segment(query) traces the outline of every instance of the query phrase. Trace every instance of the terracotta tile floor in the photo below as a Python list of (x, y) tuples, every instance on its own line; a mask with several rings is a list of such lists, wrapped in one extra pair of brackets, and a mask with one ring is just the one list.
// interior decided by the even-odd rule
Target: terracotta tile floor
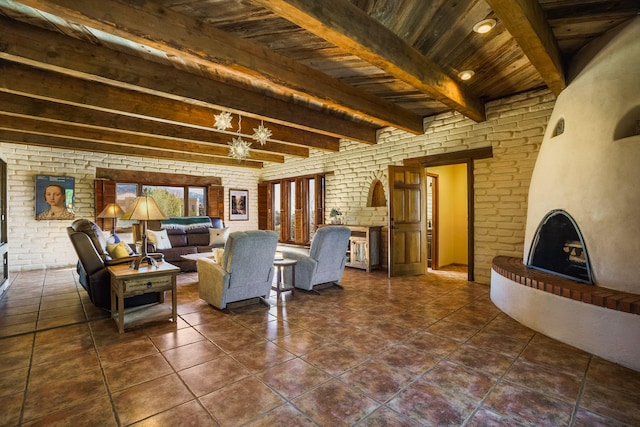
[(114, 322), (90, 304), (72, 269), (13, 273), (11, 286), (0, 302), (0, 426), (36, 425), (237, 426), (348, 426), (640, 426), (640, 373), (621, 367), (558, 342), (523, 327), (500, 312), (489, 300), (489, 287), (465, 281), (466, 274), (447, 270), (418, 277), (388, 279), (384, 273), (346, 269), (342, 289), (323, 289), (320, 295), (299, 291), (292, 297), (288, 292), (271, 309), (257, 303), (220, 312), (205, 303), (197, 296), (197, 273), (179, 275), (177, 325), (169, 322), (150, 324), (118, 335)]

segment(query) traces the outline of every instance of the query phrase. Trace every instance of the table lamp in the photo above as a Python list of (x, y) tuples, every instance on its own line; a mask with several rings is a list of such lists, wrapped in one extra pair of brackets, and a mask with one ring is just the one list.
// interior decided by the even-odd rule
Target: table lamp
[(142, 225), (142, 254), (132, 263), (131, 267), (138, 270), (142, 262), (146, 261), (149, 265), (158, 266), (157, 261), (147, 253), (147, 220), (163, 220), (167, 218), (160, 209), (153, 198), (150, 196), (139, 196), (134, 201), (126, 213), (120, 218), (124, 220), (139, 220)]
[(115, 232), (116, 230), (116, 219), (121, 217), (125, 213), (117, 203), (109, 203), (97, 216), (97, 218), (101, 218), (112, 219), (112, 223), (111, 236), (113, 239), (113, 243), (119, 243)]

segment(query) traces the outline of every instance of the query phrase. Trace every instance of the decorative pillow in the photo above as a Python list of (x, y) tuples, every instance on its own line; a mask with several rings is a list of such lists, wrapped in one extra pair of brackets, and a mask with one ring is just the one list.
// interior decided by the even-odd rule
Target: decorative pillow
[(167, 234), (167, 230), (163, 229), (159, 231), (147, 230), (148, 240), (155, 245), (156, 249), (160, 250), (165, 249), (171, 249), (172, 246)]
[(131, 248), (125, 243), (122, 241), (116, 244), (107, 244), (107, 250), (112, 259), (127, 257), (131, 254)]
[(229, 228), (225, 228), (219, 229), (209, 228), (210, 237), (209, 246), (219, 245), (223, 245), (225, 244), (229, 234)]

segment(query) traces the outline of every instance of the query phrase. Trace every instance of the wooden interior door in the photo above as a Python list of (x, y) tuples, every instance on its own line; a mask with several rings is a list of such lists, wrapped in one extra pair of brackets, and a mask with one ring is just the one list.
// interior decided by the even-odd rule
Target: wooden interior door
[(427, 238), (426, 229), (426, 203), (425, 199), (426, 193), (424, 169), (419, 166), (412, 167), (404, 166), (389, 166), (389, 248), (388, 253), (389, 277), (425, 274), (427, 262), (426, 251)]

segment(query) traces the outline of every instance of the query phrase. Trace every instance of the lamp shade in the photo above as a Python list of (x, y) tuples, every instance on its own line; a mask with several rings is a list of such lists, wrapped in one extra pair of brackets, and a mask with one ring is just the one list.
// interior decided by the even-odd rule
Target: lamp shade
[(150, 196), (138, 196), (127, 211), (121, 218), (123, 220), (163, 220), (167, 218), (160, 209), (154, 199)]
[(124, 213), (124, 212), (118, 204), (114, 203), (110, 203), (103, 209), (97, 217), (100, 218), (120, 218)]

